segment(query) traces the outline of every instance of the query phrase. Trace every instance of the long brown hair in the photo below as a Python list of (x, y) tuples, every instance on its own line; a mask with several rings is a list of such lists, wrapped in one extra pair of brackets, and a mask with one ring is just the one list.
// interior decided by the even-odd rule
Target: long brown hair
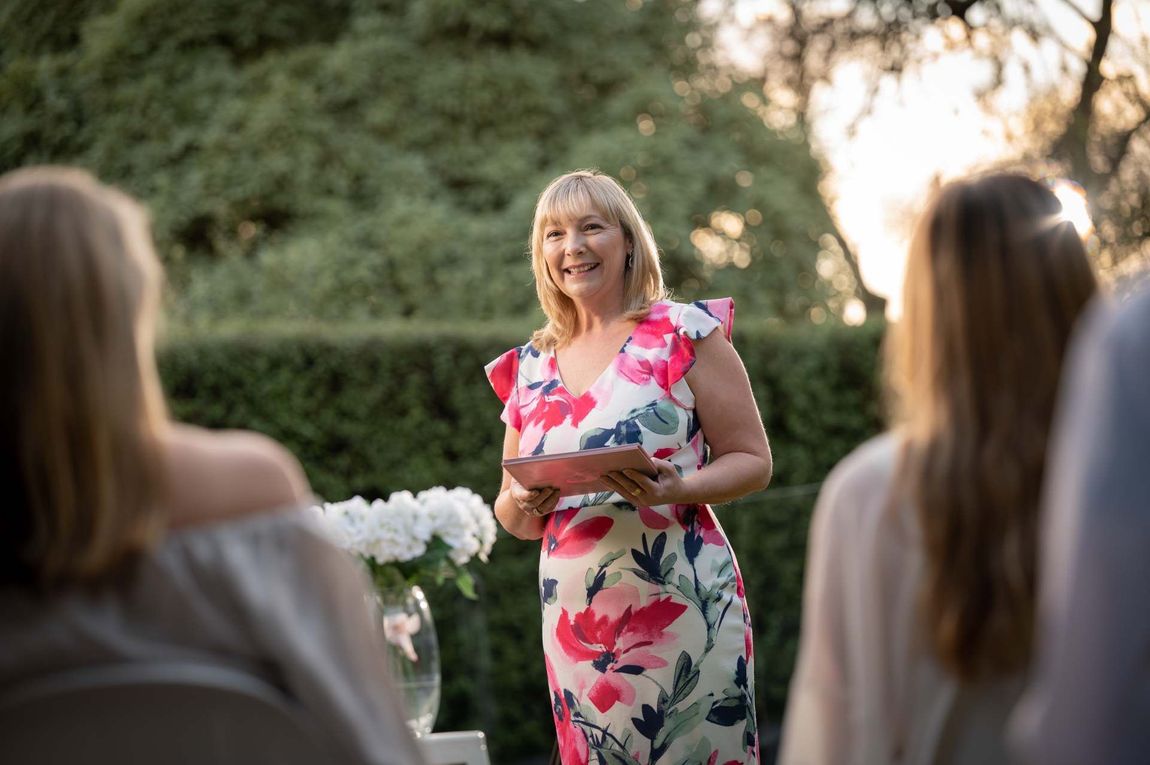
[(162, 524), (156, 502), (162, 482), (158, 440), (166, 417), (154, 361), (153, 334), (161, 273), (151, 245), (146, 215), (137, 203), (78, 169), (41, 167), (13, 171), (0, 178), (0, 443), (0, 487), (6, 508), (0, 516), (0, 584), (44, 590), (75, 584), (95, 584), (112, 577), (155, 540)]
[(624, 279), (624, 309), (626, 318), (634, 320), (645, 318), (653, 302), (666, 298), (668, 294), (664, 286), (656, 243), (648, 225), (630, 197), (618, 182), (609, 176), (594, 170), (577, 170), (554, 179), (541, 194), (536, 205), (531, 238), (532, 262), (538, 298), (549, 322), (533, 334), (532, 343), (541, 350), (561, 347), (571, 340), (576, 328), (576, 313), (574, 304), (553, 282), (543, 255), (543, 237), (546, 226), (553, 220), (572, 217), (590, 210), (618, 223), (633, 248), (633, 262)]
[(1097, 286), (1083, 246), (1072, 225), (1060, 217), (1061, 204), (1045, 185), (1022, 176), (1001, 174), (951, 184), (943, 189), (919, 223), (909, 254), (904, 291), (904, 314), (892, 333), (887, 376), (895, 397), (896, 418), (905, 436), (900, 475), (904, 492), (916, 505), (925, 543), (926, 574), (922, 608), (931, 645), (944, 666), (963, 681), (998, 675), (1021, 668), (1029, 655), (1034, 616), (1039, 499), (1048, 435), (1064, 352), (1075, 321)]

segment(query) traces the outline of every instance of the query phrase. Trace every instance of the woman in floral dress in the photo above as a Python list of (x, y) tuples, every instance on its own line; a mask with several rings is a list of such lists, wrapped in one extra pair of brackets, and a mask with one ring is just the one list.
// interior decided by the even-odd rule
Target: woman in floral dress
[(655, 479), (627, 469), (604, 476), (613, 491), (561, 498), (553, 487), (522, 487), (505, 472), (495, 511), (504, 528), (521, 539), (541, 539), (539, 596), (542, 604), (544, 655), (559, 746), (564, 765), (646, 763), (717, 765), (758, 762), (750, 618), (735, 556), (708, 503), (729, 501), (766, 487), (771, 475), (771, 454), (746, 373), (730, 339), (733, 304), (728, 298), (685, 305), (666, 300), (654, 238), (631, 199), (615, 180), (596, 172), (578, 171), (553, 180), (538, 200), (532, 234), (532, 260), (538, 295), (549, 322), (525, 345), (508, 351), (487, 366), (487, 375), (504, 405), (505, 457), (536, 455), (635, 443), (641, 444), (659, 468)]

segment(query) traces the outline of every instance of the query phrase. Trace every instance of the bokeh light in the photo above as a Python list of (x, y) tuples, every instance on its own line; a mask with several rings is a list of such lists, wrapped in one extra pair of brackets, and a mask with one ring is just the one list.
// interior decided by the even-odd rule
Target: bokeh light
[(1063, 179), (1059, 179), (1051, 183), (1051, 189), (1061, 204), (1062, 208), (1061, 219), (1072, 223), (1081, 237), (1085, 237), (1094, 231), (1094, 225), (1089, 212), (1089, 207), (1085, 192), (1079, 184)]

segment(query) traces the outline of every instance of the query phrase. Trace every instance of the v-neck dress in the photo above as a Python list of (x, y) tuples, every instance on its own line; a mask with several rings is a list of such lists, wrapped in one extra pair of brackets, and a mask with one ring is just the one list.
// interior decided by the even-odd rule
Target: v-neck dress
[[(709, 505), (637, 506), (614, 492), (563, 497), (547, 521), (540, 554), (539, 579), (544, 655), (554, 717), (563, 765), (645, 763), (716, 765), (758, 763), (758, 743), (754, 708), (751, 625), (738, 566), (727, 539)], [(685, 304), (661, 300), (637, 326), (612, 362), (586, 392), (577, 397), (563, 387), (554, 355), (527, 344), (508, 351), (485, 367), (489, 380), (505, 406), (501, 418), (520, 433), (520, 456), (638, 443), (654, 457), (671, 461), (683, 475), (698, 471), (706, 462), (706, 441), (695, 413), (693, 394), (684, 377), (695, 362), (694, 342), (720, 328), (729, 341), (734, 308), (730, 298)]]

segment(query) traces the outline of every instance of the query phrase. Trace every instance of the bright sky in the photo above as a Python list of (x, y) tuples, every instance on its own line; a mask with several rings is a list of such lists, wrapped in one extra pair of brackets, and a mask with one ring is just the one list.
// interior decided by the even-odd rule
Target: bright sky
[[(831, 167), (828, 187), (841, 228), (856, 250), (865, 282), (872, 291), (890, 298), (889, 315), (898, 316), (905, 251), (910, 228), (934, 181), (946, 181), (1012, 156), (1003, 120), (989, 118), (977, 102), (976, 88), (988, 75), (968, 53), (951, 53), (904, 74), (901, 90), (885, 89), (879, 93), (871, 116), (857, 126), (854, 136), (848, 134), (849, 123), (861, 108), (866, 89), (861, 69), (841, 68), (830, 87), (816, 93), (814, 103), (819, 112), (814, 138)], [(1066, 0), (1042, 0), (1041, 4), (1067, 47), (1085, 51), (1092, 40), (1092, 30), (1066, 6)], [(1058, 75), (1051, 64), (1057, 54), (1052, 41), (1046, 49), (1037, 49), (1020, 39), (1013, 49), (1031, 60), (1033, 81), (1056, 83)], [(1000, 114), (1022, 111), (1028, 92), (1017, 69), (1007, 72), (1006, 83), (995, 111)], [(1132, 0), (1116, 4), (1115, 28), (1122, 29), (1124, 24), (1150, 28), (1150, 12), (1139, 15)], [(746, 22), (778, 8), (777, 0), (739, 0), (736, 10), (738, 21)], [(754, 61), (755, 51), (736, 45), (730, 52), (739, 60)], [(1078, 0), (1078, 6), (1092, 17), (1098, 14), (1099, 0)], [(941, 32), (926, 45), (941, 50), (943, 41)]]

